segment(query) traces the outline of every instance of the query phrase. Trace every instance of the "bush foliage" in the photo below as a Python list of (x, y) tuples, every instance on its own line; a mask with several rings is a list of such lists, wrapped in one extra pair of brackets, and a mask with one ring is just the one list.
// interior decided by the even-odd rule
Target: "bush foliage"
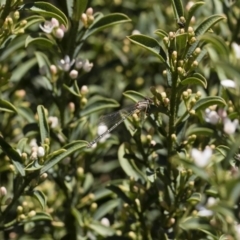
[[(149, 239), (240, 239), (240, 198), (239, 147), (240, 71), (239, 2), (223, 0), (203, 1), (141, 1), (133, 0), (95, 1), (79, 0), (46, 2), (38, 1), (9, 0), (1, 1), (0, 12), (0, 118), (0, 174), (0, 239)], [(114, 130), (106, 133), (107, 128)]]

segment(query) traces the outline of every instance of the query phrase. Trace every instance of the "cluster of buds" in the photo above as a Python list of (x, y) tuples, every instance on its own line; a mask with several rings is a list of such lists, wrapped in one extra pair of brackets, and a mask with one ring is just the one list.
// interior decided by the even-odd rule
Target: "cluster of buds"
[(85, 28), (88, 28), (93, 22), (94, 21), (93, 10), (92, 8), (88, 8), (86, 11), (86, 13), (83, 13), (81, 17), (81, 20)]
[[(65, 58), (60, 60), (58, 64), (58, 66), (62, 71), (67, 72), (69, 71), (69, 75), (71, 79), (75, 79), (78, 77), (79, 71), (79, 70), (83, 69), (84, 72), (90, 72), (93, 66), (93, 63), (90, 63), (88, 59), (84, 59), (78, 58), (76, 60), (74, 59), (71, 60), (69, 56), (65, 56)], [(74, 68), (71, 70), (69, 69), (71, 69), (74, 64)]]
[(65, 33), (67, 30), (63, 24), (60, 25), (58, 20), (54, 18), (52, 18), (51, 21), (45, 21), (42, 27), (41, 23), (39, 26), (42, 30), (44, 32), (50, 34), (54, 34), (52, 35), (58, 39), (62, 39), (63, 38)]

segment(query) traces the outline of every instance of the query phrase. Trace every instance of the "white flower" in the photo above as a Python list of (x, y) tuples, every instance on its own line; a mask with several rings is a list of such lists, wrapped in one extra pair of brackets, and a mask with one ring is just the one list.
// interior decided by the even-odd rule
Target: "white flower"
[(69, 75), (71, 79), (76, 79), (78, 76), (78, 71), (74, 69), (70, 71)]
[(47, 33), (51, 33), (53, 30), (55, 28), (59, 26), (59, 23), (57, 19), (53, 18), (52, 17), (51, 21), (45, 21), (43, 26), (41, 25), (38, 26), (42, 29), (43, 32)]
[(226, 79), (221, 81), (221, 85), (227, 88), (236, 88), (236, 85), (234, 81), (229, 79)]
[(240, 47), (237, 43), (233, 42), (235, 43), (232, 43), (232, 48), (235, 54), (237, 59), (240, 59)]
[(205, 110), (205, 121), (210, 123), (213, 124), (217, 124), (218, 122), (220, 117), (219, 116), (217, 112), (215, 111), (213, 111), (208, 108)]
[(207, 206), (210, 207), (216, 204), (216, 199), (213, 197), (209, 197), (207, 201)]
[(83, 65), (83, 70), (86, 72), (90, 72), (93, 66), (93, 63), (90, 63), (88, 59), (86, 60), (85, 61)]
[(51, 128), (56, 128), (58, 125), (58, 118), (53, 116), (49, 116), (48, 119), (49, 123)]
[(80, 92), (82, 95), (86, 95), (89, 91), (87, 86), (85, 85), (84, 84), (81, 88)]
[(29, 142), (30, 147), (38, 147), (37, 143), (37, 139), (36, 138), (32, 138), (34, 139), (31, 139), (30, 144)]
[(132, 35), (138, 35), (142, 33), (138, 30), (136, 29), (135, 29), (132, 31)]
[(57, 28), (53, 33), (53, 34), (56, 38), (61, 39), (64, 37), (64, 33), (63, 29), (59, 28)]
[(207, 146), (204, 151), (200, 151), (197, 149), (193, 148), (191, 152), (191, 156), (193, 159), (195, 164), (199, 167), (203, 167), (207, 166), (212, 155), (212, 149), (208, 146)]
[(43, 157), (45, 155), (45, 151), (43, 147), (39, 146), (41, 147), (38, 147), (37, 154), (38, 157)]
[(110, 222), (108, 218), (102, 218), (101, 220), (101, 224), (108, 227), (110, 226)]
[(224, 129), (223, 129), (225, 133), (230, 134), (228, 135), (235, 133), (236, 130), (239, 124), (239, 123), (238, 119), (236, 119), (232, 121), (228, 118), (225, 118), (223, 122), (224, 126)]
[(7, 195), (7, 191), (6, 187), (2, 186), (1, 188), (0, 186), (0, 197), (3, 197)]
[(213, 215), (213, 211), (207, 209), (203, 207), (199, 210), (198, 215), (199, 216), (204, 217), (208, 217)]
[(69, 56), (65, 56), (65, 58), (60, 60), (59, 65), (58, 63), (59, 68), (60, 68), (64, 71), (66, 72), (70, 70), (71, 66), (75, 63), (75, 59), (74, 59), (71, 61)]

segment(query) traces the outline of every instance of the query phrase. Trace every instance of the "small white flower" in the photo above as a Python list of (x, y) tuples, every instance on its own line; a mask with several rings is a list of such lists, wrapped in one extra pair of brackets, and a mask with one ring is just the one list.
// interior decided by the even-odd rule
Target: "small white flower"
[(33, 138), (33, 140), (32, 138), (29, 144), (29, 145), (31, 148), (34, 147), (38, 147), (37, 143), (37, 139)]
[(57, 28), (53, 33), (53, 34), (56, 38), (61, 39), (64, 37), (64, 33), (63, 29), (59, 28)]
[(93, 63), (90, 63), (88, 59), (86, 60), (85, 61), (83, 65), (83, 70), (86, 72), (90, 72), (93, 66)]
[(213, 215), (213, 211), (207, 209), (203, 207), (199, 210), (198, 215), (199, 216), (204, 217), (208, 217)]
[(205, 111), (205, 121), (210, 123), (213, 124), (217, 124), (219, 120), (220, 117), (219, 116), (217, 112), (215, 111), (211, 111), (208, 107)]
[(227, 88), (236, 88), (236, 85), (234, 81), (229, 79), (226, 79), (221, 81), (221, 85)]
[(86, 95), (89, 91), (87, 86), (85, 85), (84, 84), (81, 88), (80, 92), (82, 95)]
[(139, 30), (135, 29), (132, 31), (132, 35), (140, 35), (141, 33)]
[(0, 186), (0, 197), (3, 197), (7, 195), (7, 191), (6, 187), (2, 186), (1, 188)]
[(203, 167), (207, 166), (212, 155), (212, 149), (208, 146), (203, 150), (205, 151), (200, 151), (197, 149), (193, 148), (191, 152), (191, 156), (193, 159), (195, 164), (199, 167)]
[(216, 204), (216, 199), (213, 197), (209, 197), (207, 201), (207, 206), (210, 207)]
[[(101, 135), (105, 133), (108, 129), (109, 128), (105, 125), (100, 124), (98, 127), (98, 135)], [(102, 142), (106, 141), (106, 139), (110, 137), (110, 135), (108, 132), (107, 134), (103, 136), (100, 140), (100, 142)]]
[(237, 43), (233, 42), (235, 43), (232, 43), (232, 48), (235, 54), (237, 59), (240, 59), (240, 47)]
[(53, 30), (55, 28), (59, 26), (59, 23), (57, 19), (53, 18), (52, 17), (51, 21), (45, 21), (43, 26), (41, 25), (38, 26), (42, 29), (43, 32), (47, 33), (51, 33)]
[(223, 122), (224, 126), (224, 129), (223, 129), (225, 133), (230, 134), (228, 135), (235, 133), (236, 130), (239, 124), (239, 123), (238, 119), (236, 119), (232, 121), (228, 118), (225, 118)]
[(58, 125), (58, 118), (53, 116), (49, 116), (48, 119), (49, 123), (51, 128), (56, 128)]
[(38, 157), (43, 157), (45, 155), (45, 151), (43, 147), (39, 146), (41, 147), (38, 147), (37, 154)]
[(84, 61), (83, 59), (79, 58), (77, 58), (75, 64), (75, 68), (79, 70), (83, 67)]
[(108, 218), (102, 218), (101, 220), (101, 224), (108, 227), (110, 226), (110, 222)]
[(71, 79), (76, 79), (78, 76), (78, 71), (74, 69), (70, 71), (69, 75)]
[(74, 59), (71, 61), (69, 56), (65, 56), (65, 58), (60, 60), (58, 65), (59, 67), (60, 68), (64, 71), (66, 72), (70, 70), (71, 66), (75, 63), (75, 59)]

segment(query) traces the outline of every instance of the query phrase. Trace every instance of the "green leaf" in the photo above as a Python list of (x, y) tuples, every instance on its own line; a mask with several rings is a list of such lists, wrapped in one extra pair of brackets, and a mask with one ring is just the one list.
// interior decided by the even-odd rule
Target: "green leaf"
[(25, 24), (27, 25), (21, 26), (22, 22), (19, 22), (17, 25), (16, 23), (16, 28), (20, 27), (24, 29), (26, 29), (32, 26), (32, 25), (40, 23), (45, 21), (45, 19), (41, 16), (33, 15), (35, 16), (30, 16), (24, 19), (27, 23)]
[(78, 92), (76, 92), (76, 88), (73, 86), (70, 87), (65, 84), (63, 84), (63, 87), (69, 92), (73, 95), (79, 98), (81, 97), (81, 94)]
[(184, 12), (182, 2), (181, 0), (171, 0), (174, 12), (175, 17), (179, 22), (179, 18), (184, 16)]
[(187, 130), (185, 135), (188, 136), (190, 136), (194, 134), (198, 136), (209, 136), (211, 137), (213, 135), (214, 131), (212, 129), (203, 127), (199, 127), (195, 125), (194, 127), (194, 125), (191, 127), (187, 129), (189, 130)]
[(114, 233), (115, 235), (115, 230), (113, 228), (105, 226), (98, 222), (92, 222), (88, 225), (89, 229), (90, 229), (94, 231), (98, 234), (104, 237), (113, 235)]
[(38, 37), (34, 38), (30, 36), (29, 35), (26, 39), (25, 43), (25, 47), (27, 47), (31, 45), (34, 45), (41, 48), (46, 49), (52, 48), (52, 47), (57, 44), (52, 40), (48, 39), (44, 37)]
[(61, 23), (67, 27), (68, 27), (68, 20), (64, 13), (61, 11), (58, 8), (51, 4), (50, 3), (38, 1), (39, 2), (26, 3), (19, 7), (19, 10), (29, 10), (35, 13), (37, 13), (41, 15), (42, 16), (50, 18), (55, 18)]
[(121, 202), (120, 203), (120, 199), (112, 199), (114, 200), (110, 200), (104, 203), (99, 207), (98, 208), (94, 214), (93, 217), (95, 220), (99, 220), (105, 216), (109, 213), (111, 213), (111, 211), (119, 206)]
[(89, 101), (85, 109), (81, 111), (81, 117), (89, 115), (93, 113), (104, 109), (105, 110), (107, 109), (119, 107), (119, 103), (115, 100), (113, 99), (105, 98), (98, 96), (93, 96)]
[(37, 212), (35, 216), (28, 218), (27, 218), (21, 221), (24, 223), (31, 221), (35, 222), (36, 221), (45, 221), (47, 220), (52, 221), (52, 217), (48, 214), (44, 212)]
[(26, 120), (28, 121), (26, 122), (32, 123), (36, 121), (34, 115), (32, 111), (29, 107), (18, 107), (18, 114), (24, 118)]
[(23, 178), (25, 175), (25, 171), (22, 162), (22, 160), (18, 152), (11, 147), (4, 139), (1, 135), (0, 138), (0, 145), (2, 149), (11, 160), (14, 165), (19, 173)]
[(36, 171), (42, 168), (44, 166), (40, 164), (39, 164), (38, 160), (34, 160), (27, 164), (26, 168), (25, 166), (25, 171), (29, 172)]
[(199, 1), (201, 2), (196, 2), (190, 9), (188, 12), (188, 14), (186, 20), (185, 26), (185, 30), (187, 30), (190, 24), (190, 22), (196, 11), (196, 10), (204, 4), (206, 3)]
[[(218, 22), (224, 19), (225, 19), (225, 17), (221, 15), (214, 15), (212, 16), (211, 16), (206, 19), (199, 25), (195, 31), (195, 36), (197, 37), (204, 34), (206, 32), (214, 25)], [(194, 51), (198, 45), (199, 44), (199, 40), (198, 39), (195, 43), (190, 46), (187, 52), (186, 57), (188, 58)]]
[(51, 63), (50, 63), (48, 58), (44, 53), (39, 51), (35, 51), (34, 53), (35, 53), (36, 58), (38, 62), (39, 69), (44, 69), (45, 73), (45, 76), (50, 79), (51, 78), (50, 67)]
[(210, 96), (208, 97), (202, 98), (197, 101), (193, 108), (193, 109), (197, 111), (205, 109), (213, 105), (227, 106), (225, 105), (227, 105), (224, 99), (218, 96)]
[(83, 194), (89, 191), (90, 189), (94, 184), (94, 179), (91, 173), (86, 173), (85, 176), (84, 182), (82, 187), (83, 191)]
[(181, 84), (184, 85), (199, 85), (205, 88), (207, 87), (207, 82), (202, 80), (202, 79), (195, 77), (191, 77), (187, 78), (181, 81)]
[(200, 42), (203, 41), (205, 45), (207, 43), (211, 44), (211, 48), (212, 46), (216, 51), (218, 55), (219, 56), (227, 58), (225, 59), (227, 60), (229, 56), (229, 49), (223, 39), (218, 36), (214, 34), (205, 34), (199, 37), (199, 39)]
[(45, 163), (44, 167), (41, 169), (40, 174), (41, 174), (47, 171), (55, 165), (59, 163), (59, 162), (73, 153), (79, 150), (84, 149), (88, 146), (88, 142), (79, 140), (77, 141), (75, 141), (65, 146), (64, 148), (66, 151), (58, 155), (51, 158), (48, 158), (46, 162)]
[(36, 198), (40, 204), (43, 210), (45, 208), (47, 200), (46, 201), (46, 197), (43, 192), (38, 190), (34, 190), (31, 194), (32, 194), (32, 196)]
[(20, 140), (17, 145), (17, 149), (21, 152), (24, 152), (25, 151), (25, 147), (29, 147), (27, 145), (28, 138), (24, 138), (20, 139)]
[(18, 113), (18, 112), (14, 105), (13, 105), (9, 102), (5, 100), (1, 99), (0, 100), (0, 111), (3, 111), (12, 113), (16, 112), (14, 113)]
[(36, 58), (34, 58), (29, 60), (28, 60), (22, 63), (23, 64), (19, 64), (19, 66), (14, 70), (10, 80), (12, 82), (16, 82), (20, 81), (23, 77), (23, 76), (27, 75), (27, 74), (34, 65), (36, 65), (37, 61)]
[(38, 118), (39, 126), (40, 130), (41, 142), (43, 144), (45, 143), (45, 139), (48, 138), (49, 140), (49, 130), (48, 121), (46, 116), (45, 109), (43, 106), (39, 105), (37, 108)]
[(119, 162), (122, 168), (126, 174), (130, 177), (135, 179), (136, 180), (141, 179), (143, 181), (145, 180), (143, 176), (144, 175), (140, 173), (142, 172), (138, 169), (133, 160), (124, 158), (125, 152), (125, 146), (123, 143), (119, 148), (118, 152), (118, 156)]
[(176, 37), (176, 42), (178, 55), (181, 55), (182, 53), (185, 49), (187, 45), (188, 39), (188, 33), (181, 33), (183, 34), (178, 34)]
[(148, 36), (139, 34), (140, 35), (136, 34), (136, 35), (129, 36), (128, 39), (132, 42), (140, 46), (145, 49), (151, 53), (152, 53), (160, 59), (160, 61), (166, 64), (167, 64), (166, 62), (167, 58), (166, 54), (163, 49), (160, 45), (157, 40)]
[(186, 200), (189, 202), (193, 203), (194, 201), (194, 204), (199, 204), (197, 203), (201, 202), (202, 197), (200, 193), (196, 192), (195, 192)]
[(134, 102), (138, 102), (139, 100), (143, 100), (147, 97), (138, 92), (132, 90), (128, 90), (129, 91), (125, 91), (123, 94), (124, 96), (134, 101)]
[(164, 37), (168, 37), (168, 33), (161, 29), (157, 29), (154, 33), (155, 34), (161, 38), (162, 41)]
[[(88, 0), (75, 0), (74, 3), (74, 8), (73, 6), (74, 11), (73, 12), (72, 19), (76, 21), (80, 21), (78, 20), (80, 19), (83, 12), (85, 12), (88, 2)], [(68, 2), (67, 0), (66, 2)]]
[(83, 40), (84, 40), (91, 35), (95, 34), (97, 32), (114, 25), (122, 23), (130, 22), (131, 20), (125, 14), (117, 13), (112, 13), (114, 14), (109, 14), (100, 18), (93, 22), (93, 23), (86, 32), (84, 36), (83, 35)]

